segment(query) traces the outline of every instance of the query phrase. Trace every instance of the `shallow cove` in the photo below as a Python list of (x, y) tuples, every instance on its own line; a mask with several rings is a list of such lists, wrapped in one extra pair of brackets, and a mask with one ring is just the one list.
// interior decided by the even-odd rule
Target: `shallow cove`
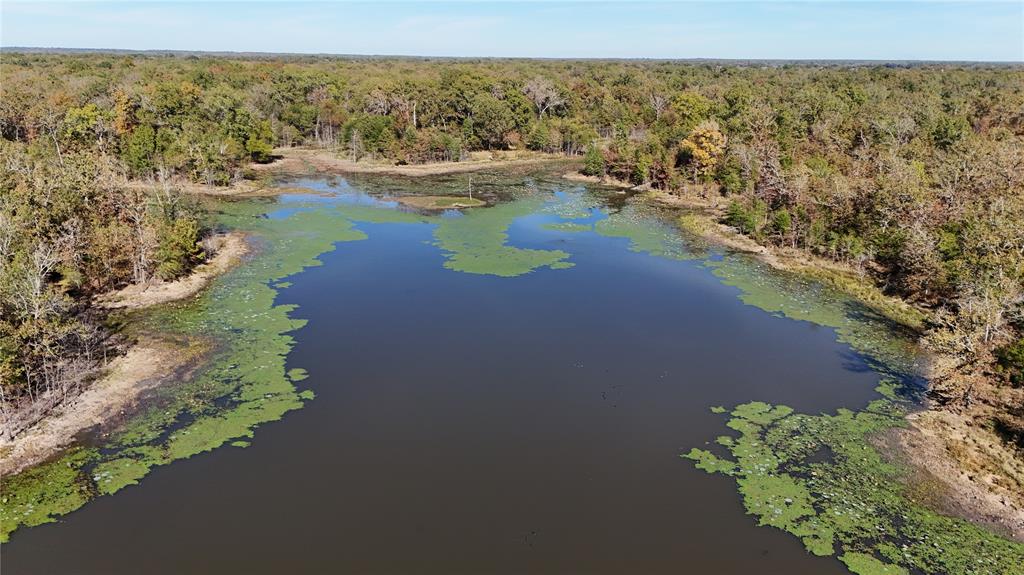
[[(867, 344), (840, 314), (813, 314), (817, 301), (787, 309), (768, 301), (780, 287), (756, 290), (747, 279), (767, 273), (740, 259), (694, 252), (672, 229), (638, 207), (610, 208), (601, 194), (527, 178), (490, 184), (505, 202), (463, 214), (423, 215), (362, 192), (363, 182), (292, 181), (331, 196), (285, 196), (276, 204), (235, 208), (227, 223), (265, 235), (269, 251), (299, 249), (324, 265), (302, 269), (271, 259), (261, 280), (277, 286), (276, 303), (294, 319), (294, 344), (282, 369), (307, 371), (309, 377), (267, 393), (283, 399), (284, 421), (244, 419), (257, 430), (247, 449), (222, 448), (164, 466), (205, 446), (189, 441), (190, 419), (171, 443), (153, 436), (162, 458), (135, 487), (97, 499), (55, 524), (20, 530), (3, 549), (6, 573), (264, 573), (291, 572), (428, 573), (639, 573), (716, 572), (846, 573), (838, 560), (809, 556), (798, 538), (754, 526), (731, 482), (706, 474), (678, 456), (724, 432), (723, 418), (709, 409), (760, 400), (812, 414), (868, 405), (880, 377), (870, 366), (902, 351), (900, 343)], [(218, 300), (216, 290), (180, 321), (215, 328), (218, 314), (241, 302)], [(838, 336), (876, 357), (874, 363), (837, 340), (837, 332), (809, 321), (794, 321), (741, 302), (739, 295), (769, 310), (839, 328)], [(405, 181), (377, 179), (384, 192), (402, 193)], [(234, 398), (248, 394), (246, 373)], [(237, 377), (232, 363), (216, 376)], [(325, 245), (306, 242), (312, 236), (331, 239)], [(488, 194), (486, 178), (473, 185)], [(259, 301), (245, 313), (262, 313)], [(243, 218), (266, 211), (268, 218)]]

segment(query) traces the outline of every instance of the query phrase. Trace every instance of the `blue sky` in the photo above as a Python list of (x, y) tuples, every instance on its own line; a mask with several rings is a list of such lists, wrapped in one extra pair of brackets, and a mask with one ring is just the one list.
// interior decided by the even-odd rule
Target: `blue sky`
[(981, 2), (764, 1), (760, 2), (385, 2), (367, 3), (345, 2), (20, 2), (2, 0), (1, 46), (149, 49), (456, 56), (715, 58), (749, 58), (1024, 61), (1024, 0)]

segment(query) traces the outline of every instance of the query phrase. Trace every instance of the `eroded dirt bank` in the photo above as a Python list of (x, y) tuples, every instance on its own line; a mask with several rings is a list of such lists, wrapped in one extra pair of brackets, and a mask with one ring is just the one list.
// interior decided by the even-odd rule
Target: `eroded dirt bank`
[(142, 393), (163, 383), (179, 370), (196, 361), (209, 348), (203, 341), (175, 342), (150, 338), (144, 338), (131, 347), (126, 354), (113, 359), (105, 370), (105, 374), (74, 399), (62, 405), (51, 414), (11, 440), (0, 440), (0, 476), (12, 474), (47, 460), (72, 443), (79, 434), (93, 427), (104, 424), (116, 419), (132, 409)]

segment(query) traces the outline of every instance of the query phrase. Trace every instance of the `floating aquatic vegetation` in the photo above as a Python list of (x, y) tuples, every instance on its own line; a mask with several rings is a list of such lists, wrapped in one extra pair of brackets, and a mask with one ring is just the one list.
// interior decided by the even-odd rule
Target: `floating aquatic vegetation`
[(61, 459), (39, 465), (4, 479), (3, 493), (0, 497), (0, 540), (6, 541), (9, 533), (20, 525), (33, 526), (52, 521), (52, 517), (70, 512), (84, 505), (96, 493), (96, 487), (82, 472), (82, 468), (95, 454), (95, 450), (79, 449), (68, 450)]
[(580, 192), (571, 193), (561, 192), (555, 194), (552, 200), (545, 205), (543, 211), (558, 217), (561, 221), (545, 223), (542, 228), (554, 231), (575, 232), (594, 232), (601, 236), (628, 239), (630, 250), (670, 259), (686, 260), (695, 258), (687, 243), (674, 227), (662, 221), (642, 205), (630, 203), (615, 211), (603, 208), (600, 200), (592, 195)]
[(545, 266), (557, 268), (570, 266), (563, 251), (523, 249), (507, 245), (507, 229), (515, 219), (532, 213), (543, 203), (539, 197), (476, 211), (459, 218), (430, 216), (394, 209), (394, 205), (367, 203), (331, 203), (313, 196), (288, 202), (286, 208), (256, 200), (215, 204), (219, 225), (249, 232), (258, 248), (254, 258), (217, 280), (199, 299), (183, 304), (171, 304), (134, 314), (132, 329), (207, 338), (222, 344), (208, 365), (191, 379), (160, 390), (151, 408), (135, 416), (103, 444), (102, 448), (75, 448), (52, 461), (6, 479), (0, 507), (0, 540), (6, 540), (17, 527), (42, 524), (78, 508), (94, 497), (112, 493), (139, 482), (154, 466), (163, 465), (229, 444), (244, 448), (258, 425), (279, 419), (315, 397), (311, 390), (298, 390), (295, 384), (309, 376), (301, 367), (285, 371), (285, 359), (294, 342), (288, 333), (302, 327), (306, 321), (290, 316), (295, 306), (273, 304), (278, 290), (291, 284), (283, 280), (305, 268), (321, 264), (317, 258), (339, 242), (364, 240), (368, 236), (357, 228), (358, 222), (433, 225), (437, 245), (447, 254), (446, 268), (468, 273), (514, 276)]
[(543, 224), (541, 228), (553, 231), (578, 232), (594, 231), (594, 228), (592, 224), (582, 224), (569, 221), (571, 222), (555, 222)]
[(625, 238), (629, 239), (631, 250), (669, 259), (688, 260), (696, 257), (688, 248), (687, 244), (675, 229), (642, 212), (635, 206), (631, 205), (611, 214), (605, 219), (599, 221), (594, 224), (594, 231), (602, 236)]
[(693, 460), (698, 468), (734, 478), (748, 513), (756, 517), (759, 525), (780, 528), (800, 538), (809, 552), (821, 556), (837, 555), (852, 572), (864, 575), (918, 571), (926, 573), (1019, 575), (1024, 572), (1024, 546), (960, 519), (943, 516), (914, 501), (904, 493), (903, 469), (886, 461), (870, 443), (871, 435), (904, 425), (905, 410), (895, 398), (894, 384), (886, 381), (880, 388), (883, 396), (861, 411), (839, 410), (834, 414), (812, 415), (796, 413), (789, 407), (756, 402), (741, 405), (732, 410), (727, 425), (740, 435), (726, 435), (715, 440), (731, 457), (718, 456), (707, 449), (693, 449), (683, 457)]
[(466, 273), (511, 277), (521, 275), (542, 267), (557, 269), (572, 266), (566, 260), (570, 254), (559, 250), (524, 249), (509, 245), (507, 231), (512, 222), (534, 212), (543, 201), (539, 198), (527, 198), (520, 200), (467, 212), (458, 217), (427, 216), (418, 213), (365, 205), (341, 205), (336, 208), (342, 216), (354, 222), (379, 223), (424, 223), (433, 225), (436, 244), (445, 253), (446, 259), (444, 266), (449, 269)]
[(529, 215), (540, 208), (543, 202), (542, 198), (527, 198), (516, 201), (470, 212), (459, 218), (441, 219), (434, 233), (438, 246), (448, 254), (445, 268), (467, 273), (495, 275), (505, 277), (519, 276), (541, 267), (556, 269), (571, 267), (572, 263), (565, 261), (571, 255), (561, 250), (545, 250), (518, 248), (507, 244), (508, 235), (507, 230), (515, 219)]
[[(679, 261), (696, 257), (678, 233), (646, 210), (631, 204), (610, 213), (594, 198), (581, 194), (561, 194), (551, 202), (538, 195), (452, 217), (428, 216), (377, 203), (291, 201), (285, 209), (262, 201), (223, 203), (218, 217), (221, 226), (250, 231), (259, 249), (251, 261), (219, 279), (197, 300), (145, 312), (134, 320), (148, 330), (167, 331), (223, 342), (211, 361), (191, 379), (160, 390), (152, 408), (137, 415), (100, 447), (75, 447), (53, 461), (6, 479), (0, 505), (0, 539), (21, 526), (39, 525), (78, 508), (91, 499), (139, 482), (152, 468), (228, 444), (245, 448), (259, 424), (279, 419), (315, 396), (295, 386), (309, 375), (300, 368), (285, 370), (285, 358), (293, 343), (289, 333), (306, 323), (291, 316), (295, 306), (273, 304), (278, 290), (290, 285), (286, 278), (318, 262), (317, 256), (334, 248), (334, 243), (366, 239), (359, 223), (430, 225), (448, 270), (513, 277), (545, 266), (554, 269), (572, 265), (564, 251), (517, 248), (509, 244), (508, 230), (517, 219), (540, 212), (558, 219), (539, 224), (545, 229), (563, 232), (589, 232), (629, 240), (629, 249)], [(804, 415), (785, 407), (752, 402), (733, 409), (728, 425), (740, 435), (718, 437), (718, 447), (731, 455), (727, 458), (699, 448), (686, 455), (701, 469), (733, 477), (749, 511), (763, 525), (779, 527), (799, 537), (812, 554), (835, 555), (857, 574), (900, 573), (912, 568), (928, 572), (1021, 574), (1022, 547), (963, 521), (941, 516), (913, 502), (902, 493), (901, 469), (885, 462), (868, 441), (868, 435), (903, 424), (903, 412), (890, 384), (881, 398), (860, 412), (842, 410), (832, 415)], [(773, 313), (834, 328), (839, 339), (873, 360), (880, 371), (902, 375), (916, 372), (916, 350), (886, 322), (843, 295), (811, 282), (767, 269), (748, 258), (729, 254), (703, 262), (724, 282), (740, 289), (742, 301)]]
[(19, 526), (39, 525), (74, 510), (96, 496), (110, 494), (139, 481), (154, 467), (210, 450), (230, 442), (241, 446), (259, 424), (279, 419), (312, 398), (312, 392), (296, 390), (295, 383), (306, 376), (304, 369), (285, 370), (285, 359), (294, 341), (286, 334), (302, 326), (305, 321), (289, 317), (294, 306), (274, 305), (279, 280), (319, 263), (316, 258), (333, 247), (335, 242), (358, 240), (367, 237), (344, 218), (329, 210), (295, 211), (280, 219), (261, 218), (268, 205), (255, 202), (223, 203), (219, 217), (221, 224), (253, 233), (259, 239), (260, 251), (252, 260), (221, 278), (195, 302), (164, 306), (144, 313), (136, 318), (145, 328), (213, 339), (224, 343), (211, 362), (191, 379), (162, 390), (153, 407), (135, 417), (99, 448), (72, 448), (53, 461), (5, 479), (4, 496), (0, 503), (0, 537), (3, 541)]

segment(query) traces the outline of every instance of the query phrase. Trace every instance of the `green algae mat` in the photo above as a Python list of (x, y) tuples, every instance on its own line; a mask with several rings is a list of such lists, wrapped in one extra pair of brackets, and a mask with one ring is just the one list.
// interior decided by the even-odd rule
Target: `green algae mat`
[(870, 441), (873, 436), (901, 426), (920, 382), (917, 351), (897, 326), (830, 288), (769, 269), (746, 257), (695, 247), (650, 209), (633, 203), (611, 210), (599, 198), (587, 193), (533, 194), (458, 215), (416, 213), (380, 203), (225, 201), (214, 205), (218, 225), (248, 232), (257, 249), (248, 262), (215, 281), (198, 299), (138, 313), (126, 320), (136, 329), (218, 342), (210, 358), (191, 378), (160, 389), (150, 401), (151, 406), (116, 429), (101, 444), (76, 446), (49, 462), (5, 479), (0, 504), (0, 538), (6, 540), (15, 529), (51, 522), (99, 496), (112, 494), (143, 479), (153, 468), (225, 446), (246, 448), (260, 424), (278, 420), (316, 398), (301, 386), (306, 374), (299, 368), (287, 370), (285, 360), (294, 343), (290, 333), (305, 325), (299, 309), (274, 303), (279, 290), (289, 286), (287, 278), (320, 263), (319, 257), (341, 243), (367, 240), (364, 224), (427, 225), (442, 266), (454, 272), (512, 278), (540, 270), (564, 270), (574, 267), (571, 248), (519, 247), (509, 241), (510, 228), (527, 220), (551, 234), (589, 234), (622, 239), (627, 249), (657, 258), (691, 262), (717, 277), (745, 303), (773, 314), (830, 328), (838, 339), (866, 358), (883, 381), (877, 398), (864, 409), (823, 414), (798, 413), (788, 406), (757, 402), (709, 409), (723, 416), (723, 435), (683, 455), (700, 469), (733, 481), (748, 513), (759, 525), (781, 529), (800, 539), (811, 555), (834, 556), (854, 573), (1022, 574), (1024, 547), (967, 522), (938, 514), (913, 500), (904, 490), (905, 471), (882, 456)]

